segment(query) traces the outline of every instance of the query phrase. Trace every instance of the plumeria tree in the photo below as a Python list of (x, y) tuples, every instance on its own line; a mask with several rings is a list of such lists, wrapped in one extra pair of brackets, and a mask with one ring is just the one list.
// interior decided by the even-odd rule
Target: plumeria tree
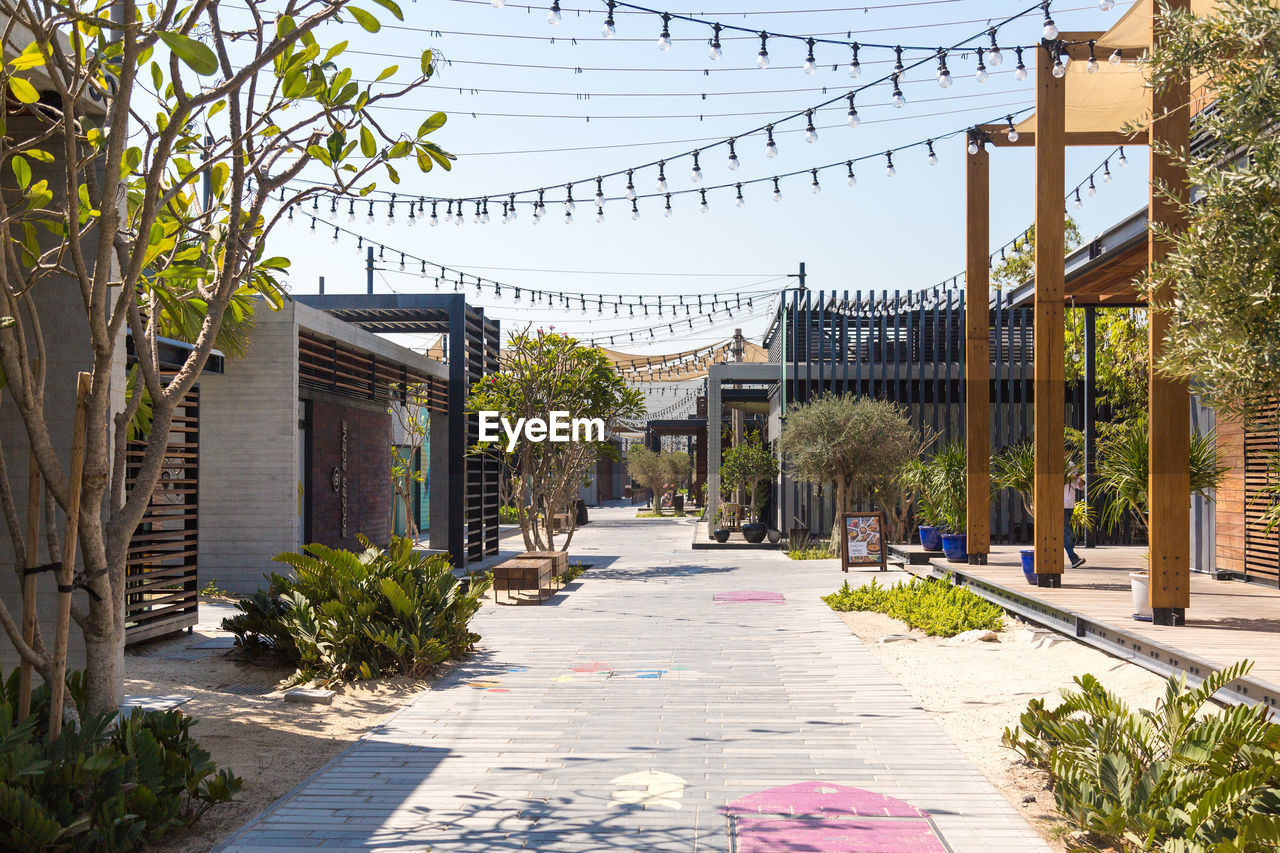
[[(288, 260), (267, 254), (267, 240), (288, 211), (321, 192), (365, 193), (384, 175), (398, 182), (397, 168), (449, 168), (451, 157), (427, 137), (446, 122), (437, 112), (406, 133), (386, 123), (382, 108), (420, 89), (435, 71), (433, 54), (425, 50), (412, 69), (359, 73), (343, 61), (352, 28), (376, 33), (382, 17), (403, 18), (394, 0), (376, 0), (378, 15), (343, 0), (295, 0), (140, 4), (130, 0), (0, 0), (4, 64), (0, 73), (0, 269), (0, 360), (8, 397), (25, 427), (44, 491), (64, 514), (78, 485), (84, 510), (77, 523), (83, 568), (73, 583), (89, 592), (71, 610), (86, 647), (88, 709), (98, 713), (116, 707), (122, 682), (127, 547), (161, 475), (173, 413), (198, 379), (223, 328), (259, 296), (278, 304)], [(83, 327), (87, 387), (82, 402), (87, 436), (78, 484), (51, 433), (50, 423), (63, 416), (46, 395), (46, 354), (55, 337)], [(11, 611), (0, 602), (0, 622), (14, 647), (45, 679), (59, 682), (61, 662), (44, 636), (24, 636)], [(0, 473), (0, 503), (19, 567), (41, 562), (21, 523), (9, 466)], [(134, 385), (123, 404), (111, 373), (127, 333), (135, 362)], [(178, 334), (192, 346), (176, 369), (162, 374), (156, 339)], [(142, 455), (130, 456), (127, 426), (144, 407), (150, 416)], [(4, 447), (0, 459), (11, 463), (16, 448)], [(68, 322), (66, 305), (80, 316)], [(61, 548), (50, 541), (51, 561)]]
[[(553, 330), (525, 330), (510, 336), (504, 347), (501, 372), (480, 379), (473, 387), (467, 404), (470, 412), (494, 412), (511, 424), (532, 419), (550, 420), (552, 412), (566, 412), (574, 419), (599, 419), (605, 423), (606, 438), (618, 419), (639, 417), (643, 412), (643, 394), (627, 386), (603, 351)], [(506, 436), (495, 442), (481, 442), (472, 452), (506, 453), (526, 550), (567, 550), (577, 524), (572, 504), (592, 465), (613, 449), (606, 441), (591, 440), (551, 441), (518, 440), (509, 450)], [(564, 541), (556, 545), (554, 515), (567, 512), (570, 518)]]

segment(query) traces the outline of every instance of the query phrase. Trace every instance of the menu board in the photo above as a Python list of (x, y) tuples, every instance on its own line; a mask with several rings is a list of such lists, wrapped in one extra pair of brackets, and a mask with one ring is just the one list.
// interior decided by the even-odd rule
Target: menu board
[(842, 571), (848, 572), (850, 568), (860, 568), (877, 567), (881, 570), (886, 570), (887, 566), (883, 534), (884, 528), (883, 514), (879, 512), (868, 512), (864, 513), (848, 513), (843, 516), (842, 559)]

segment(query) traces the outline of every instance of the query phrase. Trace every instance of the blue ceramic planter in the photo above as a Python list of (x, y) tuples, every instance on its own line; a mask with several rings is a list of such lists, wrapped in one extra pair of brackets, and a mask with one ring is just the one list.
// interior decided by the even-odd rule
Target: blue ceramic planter
[(920, 525), (919, 530), (919, 534), (922, 547), (927, 551), (941, 551), (943, 548), (941, 537), (941, 529), (937, 527)]
[(1034, 569), (1034, 549), (1020, 549), (1022, 571), (1027, 581), (1030, 585), (1038, 585), (1038, 579)]
[(947, 533), (941, 535), (942, 548), (948, 562), (967, 562), (967, 541), (966, 534), (957, 534)]

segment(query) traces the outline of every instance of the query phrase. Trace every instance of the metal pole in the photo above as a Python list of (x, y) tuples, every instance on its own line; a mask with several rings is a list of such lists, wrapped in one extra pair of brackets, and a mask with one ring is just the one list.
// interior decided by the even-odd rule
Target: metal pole
[[(1085, 502), (1091, 509), (1095, 509), (1096, 421), (1096, 310), (1093, 305), (1084, 306), (1085, 329), (1084, 352), (1083, 426), (1085, 449)], [(1096, 531), (1091, 526), (1086, 533), (1086, 547), (1094, 547), (1096, 543)]]
[(372, 245), (367, 247), (366, 262), (366, 272), (367, 294), (372, 295), (374, 291), (374, 250)]

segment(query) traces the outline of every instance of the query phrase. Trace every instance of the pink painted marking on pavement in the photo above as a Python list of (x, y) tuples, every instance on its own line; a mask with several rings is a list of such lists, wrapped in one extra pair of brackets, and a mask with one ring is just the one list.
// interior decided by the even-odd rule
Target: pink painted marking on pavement
[(612, 670), (612, 666), (607, 663), (597, 662), (593, 662), (586, 665), (573, 667), (571, 671), (581, 673), (589, 673), (607, 671)]
[(715, 603), (783, 603), (785, 599), (782, 593), (766, 591), (741, 590), (714, 594)]
[(797, 815), (838, 815), (884, 817), (927, 817), (926, 813), (906, 802), (862, 789), (820, 782), (804, 782), (761, 791), (732, 802), (727, 806), (727, 811), (754, 814)]
[(872, 819), (868, 818), (792, 819), (739, 817), (736, 821), (738, 853), (945, 853), (945, 849), (925, 819)]
[(737, 853), (945, 853), (945, 848), (936, 835), (926, 813), (908, 803), (866, 790), (820, 782), (805, 782), (761, 791), (732, 802), (725, 809), (737, 842)]

